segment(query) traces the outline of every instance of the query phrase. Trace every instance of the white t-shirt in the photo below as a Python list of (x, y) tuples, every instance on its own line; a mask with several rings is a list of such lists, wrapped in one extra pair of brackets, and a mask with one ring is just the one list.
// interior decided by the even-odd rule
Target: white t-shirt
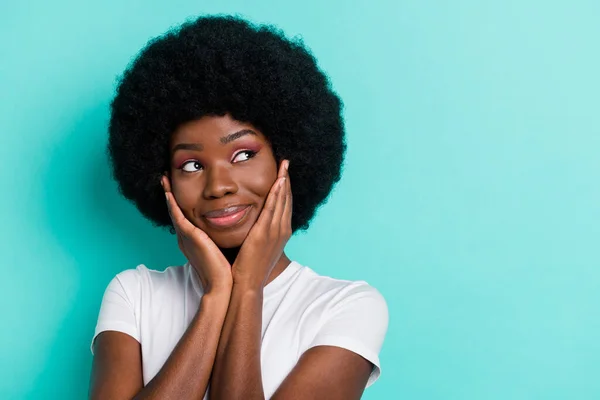
[[(380, 375), (379, 353), (388, 327), (388, 310), (385, 300), (377, 290), (363, 281), (346, 281), (319, 275), (309, 268), (294, 261), (278, 276), (264, 288), (261, 357), (261, 369), (265, 397), (270, 398), (306, 350), (316, 346), (326, 345), (344, 348), (360, 355), (372, 363), (374, 367), (366, 386), (373, 384)], [(143, 265), (121, 272), (111, 281), (104, 294), (94, 338), (103, 331), (118, 331), (128, 334), (141, 344), (144, 386), (158, 373), (191, 322), (199, 306), (202, 295), (202, 287), (192, 266), (187, 262), (184, 266), (170, 267), (163, 272), (148, 269)]]

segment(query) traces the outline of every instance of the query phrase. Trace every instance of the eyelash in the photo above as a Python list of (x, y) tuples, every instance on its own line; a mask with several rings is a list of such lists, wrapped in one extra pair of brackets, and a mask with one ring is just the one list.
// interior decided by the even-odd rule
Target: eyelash
[[(255, 157), (258, 152), (257, 151), (249, 150), (242, 150), (235, 154), (233, 158), (234, 161), (240, 154), (247, 153), (249, 157), (245, 160), (241, 161), (238, 162), (242, 162), (247, 161)], [(191, 159), (182, 163), (178, 169), (182, 170), (185, 173), (190, 173), (199, 172), (197, 171), (185, 171), (184, 168), (187, 164), (192, 163), (196, 163), (200, 165), (199, 170), (204, 167), (202, 167), (199, 161)]]

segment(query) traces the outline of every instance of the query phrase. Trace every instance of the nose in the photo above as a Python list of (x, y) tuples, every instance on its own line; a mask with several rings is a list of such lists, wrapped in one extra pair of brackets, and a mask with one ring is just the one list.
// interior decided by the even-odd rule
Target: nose
[(229, 165), (227, 166), (213, 166), (206, 170), (205, 171), (206, 180), (203, 192), (203, 197), (206, 199), (214, 199), (223, 197), (229, 194), (233, 194), (238, 191), (238, 187), (235, 181), (231, 175)]

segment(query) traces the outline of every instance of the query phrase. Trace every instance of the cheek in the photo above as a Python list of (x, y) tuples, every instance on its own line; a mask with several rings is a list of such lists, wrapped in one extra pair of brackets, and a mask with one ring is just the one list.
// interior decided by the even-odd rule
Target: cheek
[(270, 174), (268, 175), (263, 175), (257, 178), (254, 186), (255, 188), (255, 192), (261, 196), (266, 197), (269, 193), (276, 179), (276, 174)]
[(277, 177), (277, 172), (274, 160), (272, 163), (267, 163), (258, 171), (254, 171), (251, 177), (248, 178), (248, 188), (256, 195), (262, 198), (263, 202), (265, 201)]
[(196, 206), (198, 197), (200, 194), (200, 185), (194, 184), (192, 180), (182, 180), (172, 179), (172, 191), (178, 205), (186, 217), (186, 218), (190, 219), (193, 214), (192, 210)]

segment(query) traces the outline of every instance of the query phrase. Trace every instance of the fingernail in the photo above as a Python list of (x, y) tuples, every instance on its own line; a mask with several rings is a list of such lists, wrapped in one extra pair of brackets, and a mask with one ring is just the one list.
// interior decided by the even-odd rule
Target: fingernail
[(289, 160), (286, 160), (285, 165), (285, 170), (287, 171), (289, 167), (289, 162), (290, 164)]

